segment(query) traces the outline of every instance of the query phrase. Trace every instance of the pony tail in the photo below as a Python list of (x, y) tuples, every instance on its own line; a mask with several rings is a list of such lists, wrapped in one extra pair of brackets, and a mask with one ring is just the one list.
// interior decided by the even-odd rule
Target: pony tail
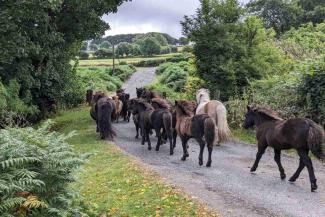
[(217, 135), (216, 134), (216, 128), (217, 128), (212, 118), (209, 117), (205, 119), (204, 124), (204, 136), (207, 143), (207, 146), (213, 146), (215, 139), (216, 136), (219, 136)]
[(228, 125), (227, 118), (227, 111), (224, 105), (219, 105), (217, 108), (217, 121), (216, 119), (218, 131), (219, 142), (225, 142), (229, 140), (231, 135), (231, 133)]
[(324, 131), (321, 126), (318, 125), (312, 122), (308, 132), (308, 136), (307, 140), (308, 146), (312, 153), (319, 159), (323, 161), (325, 161), (325, 155), (322, 149), (322, 145), (324, 142), (325, 134), (324, 136)]
[(100, 113), (98, 122), (99, 122), (101, 138), (104, 139), (106, 139), (113, 140), (116, 135), (116, 134), (113, 129), (112, 124), (111, 118), (112, 114), (112, 111), (110, 103), (106, 102), (105, 104), (101, 105), (100, 110), (102, 111), (98, 113)]
[(166, 133), (168, 137), (171, 136), (172, 136), (172, 130), (173, 132), (172, 125), (172, 115), (168, 112), (164, 112), (163, 115), (163, 122), (166, 132)]

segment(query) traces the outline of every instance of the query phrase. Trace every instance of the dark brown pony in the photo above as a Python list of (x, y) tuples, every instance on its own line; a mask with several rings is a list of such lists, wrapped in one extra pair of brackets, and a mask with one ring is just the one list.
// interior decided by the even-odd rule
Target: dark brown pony
[(169, 141), (170, 145), (170, 155), (174, 155), (173, 154), (174, 147), (172, 141), (172, 114), (166, 109), (159, 109), (155, 110), (151, 105), (143, 100), (138, 100), (135, 105), (133, 112), (134, 113), (139, 115), (139, 123), (142, 135), (142, 140), (141, 144), (144, 145), (148, 141), (148, 150), (151, 150), (150, 131), (154, 129), (158, 138), (156, 147), (156, 151), (159, 151), (160, 146), (162, 142), (162, 135), (161, 131), (164, 130)]
[(307, 167), (311, 186), (311, 192), (315, 191), (317, 188), (316, 179), (311, 159), (308, 155), (310, 150), (318, 159), (325, 160), (325, 156), (322, 150), (322, 145), (324, 141), (324, 131), (322, 127), (311, 120), (306, 118), (292, 118), (284, 121), (277, 113), (269, 109), (263, 108), (253, 108), (248, 105), (243, 126), (246, 129), (256, 126), (256, 135), (258, 142), (258, 150), (254, 164), (251, 169), (251, 172), (256, 171), (259, 162), (267, 147), (270, 146), (274, 148), (274, 159), (278, 166), (281, 179), (285, 179), (286, 177), (284, 169), (281, 163), (281, 150), (290, 149), (296, 149), (300, 158), (299, 166), (297, 170), (289, 180), (291, 182), (295, 182), (304, 168)]
[(99, 99), (97, 103), (96, 104), (96, 109), (97, 119), (100, 136), (100, 138), (104, 140), (108, 139), (109, 140), (113, 140), (116, 135), (115, 131), (113, 130), (112, 123), (112, 116), (114, 116), (115, 108), (115, 104), (113, 100), (107, 97), (102, 97), (104, 98)]
[(162, 98), (162, 94), (158, 93), (160, 92), (148, 90), (144, 90), (141, 96), (141, 98), (148, 100), (150, 100), (154, 98)]
[(190, 138), (195, 138), (197, 142), (198, 142), (200, 146), (199, 161), (199, 166), (203, 165), (203, 153), (206, 142), (207, 144), (209, 154), (208, 159), (206, 166), (210, 168), (212, 161), (211, 157), (213, 148), (213, 144), (216, 136), (215, 131), (216, 126), (213, 119), (206, 114), (194, 115), (194, 111), (197, 105), (196, 103), (192, 101), (179, 100), (175, 102), (177, 119), (176, 128), (177, 132), (180, 137), (182, 142), (183, 152), (183, 156), (181, 160), (185, 161), (188, 156), (189, 156), (187, 148), (187, 143)]
[(98, 91), (93, 95), (91, 103), (90, 115), (96, 122), (96, 132), (99, 132), (98, 122), (97, 120), (96, 105), (99, 99), (104, 98), (102, 97), (107, 97), (106, 93), (105, 93), (101, 91)]
[[(170, 111), (172, 115), (172, 119), (173, 137), (173, 146), (175, 149), (176, 145), (177, 138), (176, 123), (176, 110), (174, 106), (168, 101), (164, 99), (156, 98), (155, 98), (151, 100), (151, 102), (152, 106), (156, 109), (166, 109)], [(167, 139), (165, 135), (165, 132), (163, 132), (163, 136), (164, 140), (168, 140)]]
[(93, 96), (93, 90), (89, 89), (88, 89), (86, 93), (86, 101), (89, 106), (91, 106), (91, 104)]

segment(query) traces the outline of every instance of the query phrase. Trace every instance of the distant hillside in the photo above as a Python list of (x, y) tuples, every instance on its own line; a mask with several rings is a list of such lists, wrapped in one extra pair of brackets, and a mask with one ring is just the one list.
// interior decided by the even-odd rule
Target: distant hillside
[(178, 43), (178, 39), (174, 38), (168, 34), (165, 33), (151, 32), (150, 33), (143, 34), (145, 33), (126, 34), (121, 34), (112, 36), (108, 36), (100, 39), (96, 39), (91, 43), (99, 44), (103, 41), (108, 41), (112, 44), (118, 44), (122, 42), (126, 42), (131, 43), (137, 38), (141, 38), (145, 36), (157, 34), (161, 34), (163, 36), (167, 39), (168, 44), (172, 45), (176, 45)]

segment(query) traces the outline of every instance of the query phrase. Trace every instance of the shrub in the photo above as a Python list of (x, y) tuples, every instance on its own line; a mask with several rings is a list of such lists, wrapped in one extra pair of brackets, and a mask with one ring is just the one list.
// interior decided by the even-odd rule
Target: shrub
[(166, 62), (166, 59), (155, 59), (151, 60), (143, 60), (134, 64), (134, 66), (139, 67), (155, 67), (160, 65), (161, 64)]
[(172, 66), (174, 63), (168, 62), (165, 63), (160, 65), (159, 66), (156, 70), (156, 74), (159, 75), (161, 75), (167, 68)]
[(171, 46), (171, 52), (173, 53), (177, 53), (178, 51), (178, 50), (177, 46)]
[(96, 51), (95, 52), (94, 54), (97, 59), (110, 58), (114, 57), (113, 56), (113, 52), (111, 50), (105, 49), (100, 49)]
[(298, 87), (300, 107), (305, 108), (306, 114), (311, 118), (317, 122), (325, 126), (325, 56), (319, 60), (311, 61), (304, 70), (306, 70), (302, 78), (302, 81)]
[(161, 52), (159, 53), (163, 54), (167, 54), (171, 53), (171, 47), (169, 46), (165, 46), (161, 48)]
[(88, 52), (84, 51), (81, 51), (79, 54), (79, 59), (81, 60), (85, 60), (89, 59), (89, 55)]
[(36, 130), (32, 128), (9, 128), (0, 131), (0, 166), (1, 170), (0, 183), (0, 216), (69, 216), (78, 215), (78, 207), (73, 206), (74, 195), (78, 193), (68, 188), (68, 185), (75, 180), (73, 174), (78, 167), (84, 162), (84, 157), (76, 154), (73, 149), (65, 140), (74, 134), (64, 135), (49, 131), (50, 123), (46, 121), (40, 128)]

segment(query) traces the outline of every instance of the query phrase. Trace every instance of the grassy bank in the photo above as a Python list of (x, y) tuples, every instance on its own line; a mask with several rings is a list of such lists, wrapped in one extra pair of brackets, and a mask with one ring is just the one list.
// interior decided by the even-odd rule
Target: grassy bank
[(73, 187), (79, 189), (87, 202), (92, 204), (100, 216), (217, 216), (208, 211), (205, 207), (190, 199), (183, 193), (161, 182), (159, 176), (141, 168), (136, 162), (125, 155), (115, 146), (107, 142), (98, 140), (95, 130), (95, 123), (90, 119), (88, 108), (84, 107), (77, 109), (65, 112), (53, 120), (56, 122), (54, 129), (65, 134), (73, 130), (79, 134), (68, 141), (75, 147), (78, 152), (84, 153), (88, 152), (95, 153), (89, 160), (81, 174), (79, 175), (80, 179), (78, 183), (73, 185)]

